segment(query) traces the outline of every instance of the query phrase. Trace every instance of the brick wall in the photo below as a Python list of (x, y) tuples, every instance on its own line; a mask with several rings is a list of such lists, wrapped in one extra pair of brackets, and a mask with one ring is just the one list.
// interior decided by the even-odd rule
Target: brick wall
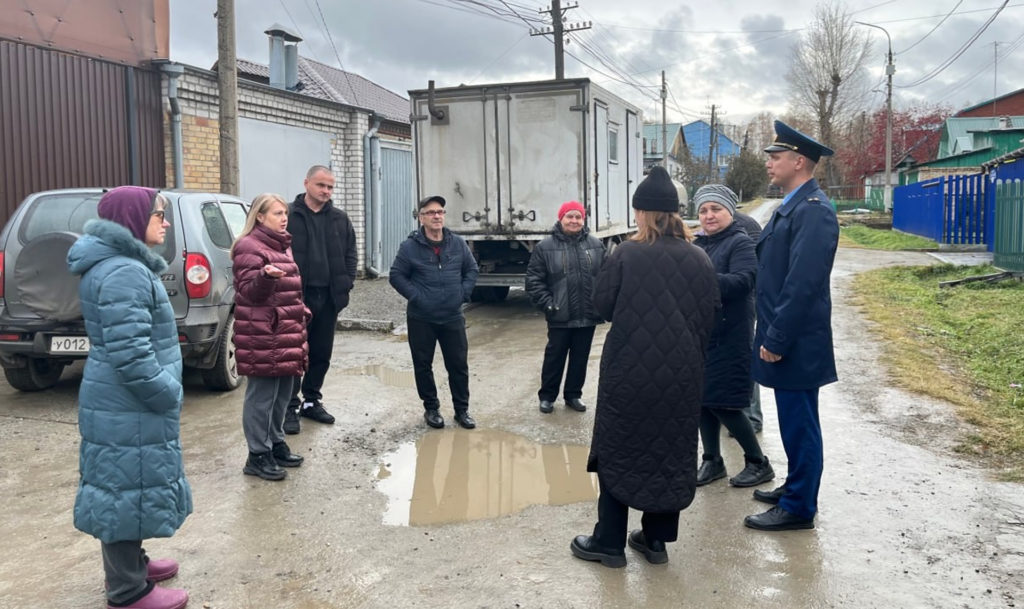
[[(363, 138), (369, 127), (368, 114), (364, 111), (247, 81), (238, 80), (239, 117), (289, 125), (329, 133), (331, 140), (331, 165), (335, 177), (334, 204), (347, 213), (354, 226), (356, 234), (360, 274), (365, 264), (365, 219), (363, 157)], [(186, 71), (178, 80), (178, 96), (182, 114), (184, 188), (220, 191), (219, 158), (219, 115), (216, 73), (186, 66)], [(168, 186), (173, 186), (174, 166), (170, 128), (170, 107), (166, 101), (166, 79), (164, 87), (166, 157)], [(296, 177), (297, 185), (303, 176)]]

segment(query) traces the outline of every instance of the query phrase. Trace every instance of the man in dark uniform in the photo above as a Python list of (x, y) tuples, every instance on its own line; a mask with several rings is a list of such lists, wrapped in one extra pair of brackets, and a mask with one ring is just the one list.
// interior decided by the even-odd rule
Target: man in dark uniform
[[(335, 418), (323, 407), (321, 390), (331, 359), (338, 314), (347, 306), (357, 271), (356, 235), (353, 226), (345, 212), (333, 205), (332, 196), (335, 180), (331, 170), (327, 166), (315, 165), (309, 169), (304, 182), (305, 192), (298, 195), (289, 208), (288, 229), (292, 236), (292, 253), (301, 273), (304, 303), (313, 314), (307, 325), (309, 366), (300, 383), (296, 382), (283, 426), (286, 434), (300, 433), (300, 416), (325, 424), (334, 424)], [(299, 398), (300, 388), (303, 398)]]
[(745, 517), (744, 524), (751, 528), (772, 531), (813, 528), (823, 464), (822, 434), (818, 413), (818, 388), (837, 380), (831, 330), (830, 275), (838, 243), (839, 228), (834, 210), (812, 175), (820, 156), (834, 154), (830, 149), (779, 121), (775, 121), (776, 140), (765, 151), (770, 155), (766, 165), (771, 183), (780, 187), (786, 196), (765, 227), (757, 244), (758, 268), (756, 291), (757, 322), (752, 355), (752, 377), (760, 384), (774, 389), (781, 436), (788, 460), (788, 475), (784, 485), (772, 491), (754, 491), (754, 499), (776, 505), (764, 513)]

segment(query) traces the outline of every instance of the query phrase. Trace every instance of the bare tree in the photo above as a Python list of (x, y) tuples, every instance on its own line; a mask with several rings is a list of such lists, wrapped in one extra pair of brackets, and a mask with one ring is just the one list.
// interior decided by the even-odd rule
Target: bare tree
[[(792, 48), (792, 62), (787, 77), (791, 90), (793, 103), (798, 111), (807, 111), (817, 119), (818, 138), (827, 146), (834, 147), (834, 128), (862, 108), (868, 89), (864, 71), (865, 61), (871, 49), (871, 43), (866, 32), (856, 26), (852, 17), (839, 0), (827, 0), (816, 7), (813, 20), (801, 40)], [(835, 185), (839, 174), (833, 166), (831, 158), (826, 156), (823, 174), (826, 185)]]

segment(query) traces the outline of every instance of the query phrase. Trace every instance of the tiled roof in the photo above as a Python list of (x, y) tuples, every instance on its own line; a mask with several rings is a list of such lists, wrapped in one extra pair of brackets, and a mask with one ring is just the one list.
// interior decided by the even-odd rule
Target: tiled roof
[[(369, 109), (386, 119), (409, 125), (410, 104), (408, 99), (385, 88), (357, 74), (341, 70), (300, 56), (298, 62), (298, 76), (301, 87), (299, 93), (326, 100)], [(238, 73), (256, 77), (261, 81), (269, 81), (269, 69), (267, 65), (246, 60), (237, 59)]]

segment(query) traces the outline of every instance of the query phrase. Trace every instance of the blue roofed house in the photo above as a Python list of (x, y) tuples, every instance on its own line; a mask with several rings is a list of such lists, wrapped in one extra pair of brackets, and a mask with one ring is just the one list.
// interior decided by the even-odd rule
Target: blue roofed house
[(723, 180), (728, 170), (729, 164), (732, 158), (740, 154), (741, 146), (725, 135), (719, 130), (713, 129), (709, 123), (703, 120), (697, 120), (682, 126), (683, 139), (693, 159), (699, 162), (707, 163), (710, 155), (713, 166), (717, 168), (719, 180)]

